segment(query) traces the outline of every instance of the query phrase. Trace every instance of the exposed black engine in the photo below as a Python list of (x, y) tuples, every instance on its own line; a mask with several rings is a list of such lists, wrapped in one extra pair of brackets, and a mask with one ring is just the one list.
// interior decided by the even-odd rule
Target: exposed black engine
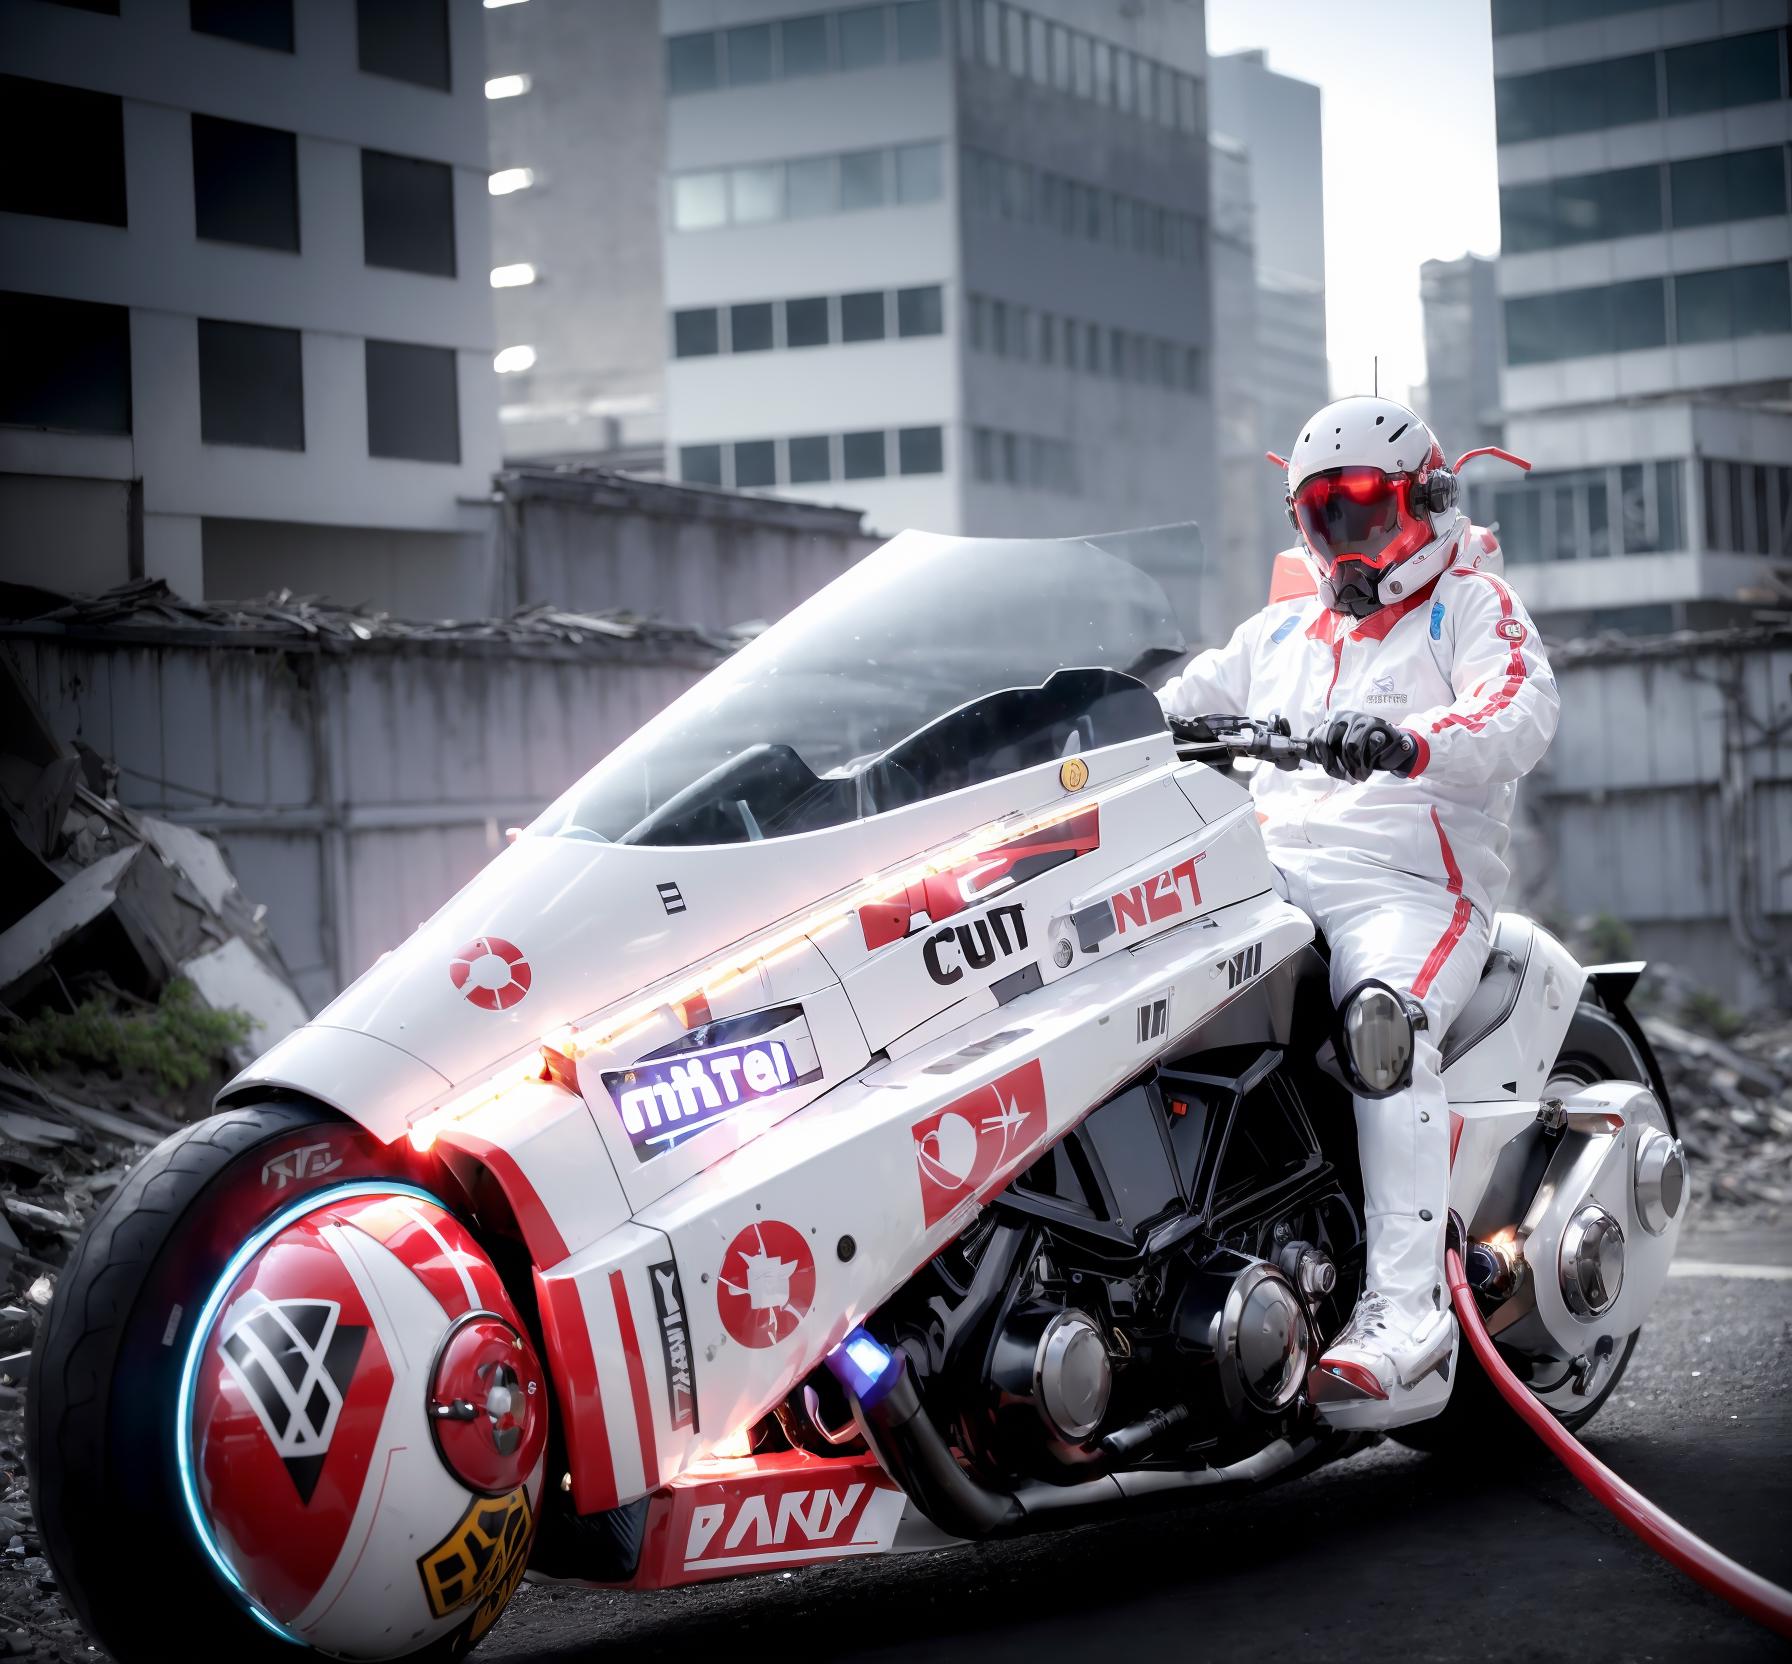
[(1287, 1065), (1280, 1050), (1253, 1045), (1200, 1054), (1200, 1071), (1158, 1069), (1098, 1109), (1015, 1180), (973, 1226), (878, 1313), (877, 1332), (904, 1351), (938, 1430), (986, 1484), (1002, 1487), (1024, 1479), (1071, 1485), (1109, 1470), (1229, 1462), (1294, 1429), (1308, 1366), (1345, 1317), (1362, 1282), (1363, 1246), (1350, 1101), (1327, 1079)]

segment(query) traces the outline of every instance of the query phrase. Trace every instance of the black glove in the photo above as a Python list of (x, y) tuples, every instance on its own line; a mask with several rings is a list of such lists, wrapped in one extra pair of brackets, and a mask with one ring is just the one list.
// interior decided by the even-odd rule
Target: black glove
[(1411, 750), (1410, 741), (1382, 717), (1355, 711), (1342, 711), (1333, 714), (1321, 732), (1320, 761), (1328, 775), (1336, 779), (1363, 782), (1378, 766), (1389, 767), (1403, 759)]

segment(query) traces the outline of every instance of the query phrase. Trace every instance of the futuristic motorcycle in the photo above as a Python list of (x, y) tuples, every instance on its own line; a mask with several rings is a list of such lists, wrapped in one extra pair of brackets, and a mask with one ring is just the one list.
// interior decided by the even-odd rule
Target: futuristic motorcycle
[[(1199, 556), (1192, 527), (1084, 539), (981, 542), (904, 533), (770, 629), (605, 758), (411, 938), (228, 1086), (216, 1116), (169, 1139), (137, 1167), (92, 1224), (63, 1277), (31, 1370), (29, 1447), (37, 1514), (62, 1590), (115, 1656), (291, 1657), (288, 1642), (356, 1660), (459, 1656), (490, 1627), (525, 1574), (647, 1589), (1028, 1529), (1300, 1471), (1362, 1444), (1315, 1419), (1308, 1374), (1361, 1289), (1363, 1229), (1351, 1093), (1390, 1093), (1410, 1078), (1414, 1016), (1398, 990), (1365, 983), (1334, 1013), (1312, 924), (1281, 898), (1235, 758), (1297, 764), (1309, 748), (1268, 723), (1204, 730), (1183, 757), (1148, 687), (1187, 651), (1165, 588)], [(1667, 1273), (1684, 1209), (1686, 1166), (1657, 1068), (1624, 1000), (1640, 966), (1582, 967), (1543, 929), (1503, 914), (1476, 994), (1441, 1041), (1452, 1111), (1452, 1228), (1504, 1353), (1554, 1415), (1578, 1426), (1611, 1394)], [(1401, 1437), (1448, 1443), (1478, 1412), (1468, 1352), (1448, 1411)]]

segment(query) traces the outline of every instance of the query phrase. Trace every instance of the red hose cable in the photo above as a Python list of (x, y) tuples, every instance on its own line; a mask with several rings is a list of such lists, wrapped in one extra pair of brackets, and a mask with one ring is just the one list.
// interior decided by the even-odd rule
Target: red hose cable
[(1451, 1248), (1446, 1255), (1447, 1275), (1455, 1309), (1478, 1362), (1513, 1409), (1599, 1502), (1654, 1550), (1761, 1625), (1792, 1639), (1792, 1593), (1735, 1562), (1677, 1522), (1588, 1452), (1523, 1385), (1504, 1362), (1486, 1330), (1457, 1250)]

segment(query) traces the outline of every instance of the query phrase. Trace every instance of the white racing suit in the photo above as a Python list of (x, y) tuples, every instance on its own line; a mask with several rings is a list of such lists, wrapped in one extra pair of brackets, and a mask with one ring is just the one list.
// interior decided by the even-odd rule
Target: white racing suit
[(1372, 976), (1409, 991), (1423, 1004), (1428, 1026), (1417, 1036), (1411, 1088), (1382, 1100), (1356, 1099), (1367, 1228), (1367, 1290), (1387, 1296), (1407, 1319), (1448, 1308), (1441, 1267), (1451, 1148), (1439, 1050), (1444, 1032), (1480, 979), (1492, 919), (1510, 876), (1503, 862), (1514, 784), (1543, 756), (1557, 725), (1560, 698), (1534, 625), (1504, 580), (1462, 563), (1479, 544), (1464, 538), (1456, 563), (1414, 596), (1360, 620), (1324, 608), (1315, 596), (1272, 604), (1240, 625), (1226, 645), (1202, 653), (1158, 692), (1167, 713), (1187, 717), (1219, 713), (1285, 717), (1298, 737), (1345, 709), (1380, 715), (1417, 739), (1419, 757), (1408, 778), (1377, 771), (1362, 785), (1338, 781), (1316, 768), (1256, 768), (1251, 785), (1271, 858), (1283, 874), (1290, 899), (1310, 915), (1329, 943), (1333, 999)]

